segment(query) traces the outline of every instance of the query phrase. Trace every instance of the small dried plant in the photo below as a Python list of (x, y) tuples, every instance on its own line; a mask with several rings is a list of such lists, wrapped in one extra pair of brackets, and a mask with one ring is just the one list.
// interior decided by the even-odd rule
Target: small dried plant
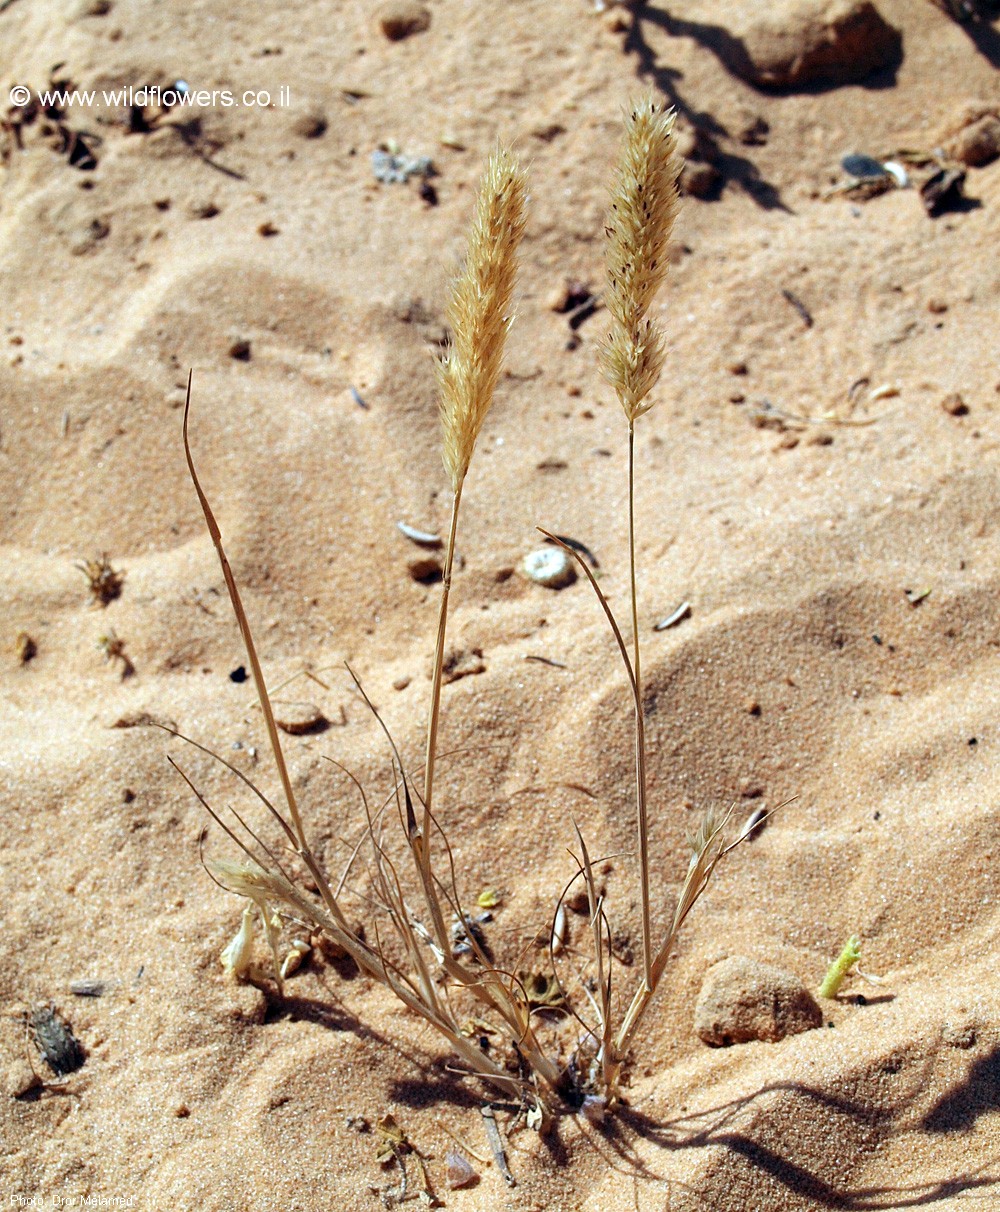
[[(679, 168), (671, 116), (650, 98), (630, 107), (608, 224), (608, 307), (613, 323), (601, 353), (605, 374), (620, 398), (628, 423), (632, 653), (590, 569), (573, 551), (611, 626), (629, 680), (635, 708), (638, 858), (642, 919), (642, 979), (617, 1028), (612, 976), (611, 930), (584, 837), (577, 829), (578, 871), (587, 889), (594, 950), (594, 980), (583, 986), (596, 1023), (569, 1009), (584, 1027), (583, 1043), (567, 1058), (539, 1038), (536, 995), (522, 977), (497, 965), (463, 906), (450, 847), (434, 815), (434, 784), (448, 609), (462, 491), (480, 431), (490, 408), (510, 324), (517, 251), (525, 223), (525, 176), (512, 153), (499, 146), (490, 157), (483, 177), (464, 270), (456, 281), (448, 314), (454, 338), (438, 367), (444, 462), (451, 486), (452, 503), (436, 638), (422, 786), (418, 791), (386, 726), (355, 680), (386, 737), (392, 757), (393, 787), (385, 804), (373, 811), (364, 788), (352, 774), (365, 814), (364, 834), (350, 862), (364, 849), (369, 859), (368, 930), (352, 925), (344, 902), (349, 866), (335, 886), (309, 845), (246, 613), (223, 546), (220, 531), (195, 469), (189, 439), (190, 379), (182, 429), (188, 465), (241, 631), (282, 788), (283, 807), (279, 808), (237, 768), (223, 762), (259, 799), (319, 892), (313, 896), (290, 875), (278, 854), (236, 815), (234, 825), (221, 818), (183, 773), (196, 796), (244, 855), (237, 861), (212, 861), (209, 869), (223, 886), (247, 900), (240, 931), (223, 955), (230, 972), (246, 972), (250, 965), (253, 910), (259, 912), (279, 980), (278, 929), (282, 915), (321, 934), (441, 1034), (469, 1071), (507, 1095), (550, 1107), (555, 1102), (602, 1112), (619, 1098), (621, 1071), (637, 1029), (663, 973), (678, 931), (728, 848), (721, 819), (709, 815), (692, 841), (692, 855), (666, 939), (654, 947), (651, 927), (645, 757), (636, 589), (634, 514), (634, 424), (646, 410), (665, 357), (661, 333), (647, 313), (667, 266), (666, 248), (678, 203), (676, 184)], [(507, 1038), (514, 1064), (485, 1051), (468, 1035), (455, 994), (461, 992), (478, 1005), (478, 1012)], [(403, 863), (386, 840), (383, 812), (394, 803), (403, 830)], [(455, 947), (456, 923), (464, 945)]]
[(86, 577), (93, 600), (93, 604), (104, 607), (121, 596), (125, 575), (124, 571), (114, 568), (107, 553), (102, 553), (97, 558), (77, 562), (74, 566)]

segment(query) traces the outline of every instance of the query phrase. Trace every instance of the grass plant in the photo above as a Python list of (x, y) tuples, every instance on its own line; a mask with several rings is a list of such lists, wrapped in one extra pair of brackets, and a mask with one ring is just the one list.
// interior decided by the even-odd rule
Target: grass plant
[[(589, 581), (609, 623), (629, 681), (634, 710), (637, 829), (642, 941), (641, 979), (630, 1000), (620, 1002), (613, 981), (612, 931), (583, 832), (576, 830), (578, 878), (586, 886), (593, 943), (593, 977), (570, 1011), (585, 1029), (572, 1056), (543, 1037), (531, 994), (517, 974), (494, 961), (472, 927), (457, 882), (451, 849), (434, 812), (434, 785), (448, 610), (462, 491), (499, 374), (511, 316), (517, 250), (525, 222), (526, 177), (512, 152), (500, 146), (490, 155), (482, 181), (465, 266), (454, 286), (448, 317), (454, 337), (438, 368), (444, 463), (453, 497), (436, 636), (422, 787), (418, 789), (383, 719), (369, 702), (392, 754), (393, 787), (383, 805), (373, 809), (366, 790), (351, 773), (365, 816), (363, 836), (341, 878), (335, 885), (310, 847), (249, 623), (214, 515), (195, 468), (189, 439), (190, 381), (182, 431), (188, 464), (243, 639), (281, 785), (280, 808), (235, 767), (223, 762), (259, 800), (319, 893), (312, 895), (289, 871), (295, 865), (267, 844), (239, 815), (224, 819), (187, 780), (205, 808), (242, 852), (240, 859), (208, 863), (216, 880), (248, 902), (239, 933), (224, 955), (229, 970), (247, 970), (251, 905), (258, 911), (279, 974), (277, 925), (282, 915), (325, 935), (362, 969), (440, 1033), (467, 1070), (508, 1096), (542, 1106), (611, 1107), (620, 1096), (622, 1070), (682, 925), (730, 845), (724, 835), (727, 818), (709, 814), (692, 840), (692, 853), (666, 937), (656, 945), (651, 931), (649, 826), (635, 546), (635, 423), (647, 410), (665, 358), (662, 332), (648, 313), (667, 269), (667, 246), (678, 203), (676, 180), (680, 169), (671, 115), (649, 97), (629, 107), (607, 226), (610, 330), (600, 352), (604, 373), (618, 395), (627, 421), (631, 649), (587, 563), (567, 547)], [(354, 926), (345, 903), (348, 872), (359, 857), (368, 858), (367, 929)], [(463, 1027), (470, 1001), (504, 1035), (508, 1055), (484, 1052)], [(402, 827), (402, 845), (390, 841), (385, 819), (394, 805)], [(455, 923), (468, 946), (455, 950)]]

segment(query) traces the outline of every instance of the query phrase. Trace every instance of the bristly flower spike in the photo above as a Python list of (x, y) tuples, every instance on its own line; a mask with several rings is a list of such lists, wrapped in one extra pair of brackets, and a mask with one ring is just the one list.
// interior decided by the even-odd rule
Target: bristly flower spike
[(489, 409), (501, 366), (504, 343), (512, 322), (511, 303), (517, 268), (516, 254), (525, 226), (526, 177), (513, 153), (499, 144), (490, 156), (483, 176), (464, 269), (455, 283), (446, 315), (452, 332), (452, 346), (438, 364), (444, 460), (455, 493), (465, 478), (477, 439)]
[(678, 152), (674, 127), (675, 115), (650, 95), (626, 110), (624, 139), (613, 184), (607, 228), (608, 240), (606, 259), (608, 282), (605, 301), (612, 318), (611, 329), (600, 349), (604, 376), (617, 393), (630, 425), (653, 405), (646, 399), (660, 376), (664, 360), (663, 336), (658, 324), (646, 315), (668, 269), (667, 248), (679, 206), (677, 182), (683, 162)]

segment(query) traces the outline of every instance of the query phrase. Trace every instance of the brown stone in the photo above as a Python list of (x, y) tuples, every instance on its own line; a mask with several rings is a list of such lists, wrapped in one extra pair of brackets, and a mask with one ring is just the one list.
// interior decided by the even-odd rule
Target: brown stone
[(688, 161), (684, 165), (678, 182), (682, 194), (702, 199), (711, 198), (717, 194), (722, 184), (722, 175), (714, 165), (704, 162)]
[(942, 409), (951, 416), (964, 416), (968, 414), (969, 410), (962, 397), (959, 392), (951, 392), (942, 399), (941, 404)]
[(395, 0), (382, 6), (377, 12), (377, 19), (380, 30), (389, 41), (398, 41), (427, 30), (431, 22), (431, 13), (424, 5), (411, 0)]
[(746, 6), (751, 16), (728, 54), (729, 64), (734, 71), (757, 86), (769, 88), (798, 88), (814, 84), (837, 86), (862, 81), (873, 72), (899, 60), (901, 41), (899, 31), (887, 23), (870, 0), (781, 0), (765, 5)]
[(970, 122), (951, 135), (944, 145), (945, 152), (956, 160), (970, 167), (983, 167), (1000, 157), (1000, 117), (995, 113), (986, 113)]
[(695, 1009), (695, 1029), (700, 1038), (708, 1044), (722, 1046), (756, 1040), (775, 1042), (785, 1037), (822, 1025), (822, 1011), (813, 996), (795, 974), (748, 957), (734, 956), (713, 966), (706, 975)]

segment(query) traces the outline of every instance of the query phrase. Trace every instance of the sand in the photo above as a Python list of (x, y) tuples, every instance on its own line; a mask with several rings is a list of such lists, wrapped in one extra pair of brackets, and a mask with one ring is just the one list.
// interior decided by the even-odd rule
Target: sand
[[(999, 100), (996, 29), (963, 27), (930, 3), (878, 0), (903, 37), (902, 62), (870, 84), (768, 95), (733, 77), (700, 30), (735, 19), (743, 6), (693, 1), (675, 25), (658, 9), (597, 14), (588, 3), (433, 4), (427, 31), (390, 43), (364, 3), (79, 5), (15, 0), (0, 11), (3, 89), (67, 78), (82, 89), (187, 81), (191, 88), (289, 91), (290, 104), (175, 111), (130, 134), (121, 105), (72, 107), (65, 118), (98, 158), (92, 172), (71, 165), (60, 136), (27, 126), (0, 166), (0, 508), (3, 517), (0, 793), (0, 1192), (5, 1204), (195, 1209), (369, 1209), (400, 1175), (377, 1164), (375, 1122), (390, 1112), (423, 1154), (434, 1190), (451, 1209), (741, 1209), (1000, 1208), (996, 851), (1000, 838), (1000, 500), (999, 162), (969, 171), (965, 192), (980, 204), (930, 219), (913, 188), (862, 201), (834, 194), (842, 154), (932, 147), (958, 107)], [(563, 1114), (549, 1136), (510, 1131), (511, 1190), (490, 1160), (478, 1082), (460, 1078), (438, 1039), (372, 982), (315, 953), (285, 990), (233, 983), (218, 963), (241, 909), (198, 864), (206, 813), (166, 760), (172, 755), (216, 807), (250, 803), (217, 762), (143, 722), (170, 723), (278, 792), (251, 686), (230, 677), (246, 660), (182, 454), (179, 406), (193, 368), (193, 446), (255, 628), (266, 674), (279, 699), (318, 706), (332, 727), (285, 742), (315, 848), (338, 874), (363, 819), (356, 792), (325, 756), (348, 764), (380, 798), (392, 780), (386, 743), (343, 668), (350, 661), (411, 765), (419, 768), (439, 586), (412, 580), (407, 564), (422, 553), (395, 528), (447, 525), (432, 360), (483, 157), (498, 135), (514, 140), (531, 168), (530, 213), (508, 362), (466, 486), (450, 639), (484, 668), (445, 687), (437, 805), (469, 900), (487, 885), (505, 891), (489, 935), (507, 962), (545, 968), (531, 944), (572, 872), (573, 821), (610, 864), (607, 901), (626, 951), (637, 931), (629, 698), (611, 638), (587, 584), (551, 592), (513, 572), (545, 526), (588, 545), (614, 609), (627, 612), (625, 421), (594, 359), (600, 311), (573, 332), (548, 301), (568, 277), (601, 288), (605, 194), (624, 99), (648, 81), (715, 139), (725, 183), (716, 201), (686, 200), (659, 312), (668, 332), (669, 364), (637, 439), (638, 551), (650, 758), (655, 917), (662, 929), (687, 862), (684, 840), (706, 807), (785, 807), (729, 859), (688, 922), (635, 1052), (624, 1110), (605, 1130)], [(789, 969), (813, 990), (850, 933), (878, 986), (852, 975), (815, 1030), (781, 1040), (710, 1049), (694, 1034), (693, 1009), (707, 968), (737, 954)], [(52, 1001), (88, 1054), (58, 1089), (25, 1031), (25, 1011)], [(410, 184), (376, 183), (369, 155), (384, 139), (434, 159), (436, 206)], [(97, 606), (76, 563), (104, 554), (125, 574), (120, 597)], [(481, 1177), (471, 1189), (446, 1190), (444, 1154), (462, 1146)], [(567, 979), (590, 968), (584, 919), (571, 913)], [(106, 983), (99, 999), (70, 993), (84, 977)], [(663, 632), (653, 627), (687, 600), (691, 615)], [(616, 988), (624, 998), (637, 968), (617, 965)], [(232, 852), (214, 827), (205, 853)], [(767, 135), (739, 142), (759, 117)]]

